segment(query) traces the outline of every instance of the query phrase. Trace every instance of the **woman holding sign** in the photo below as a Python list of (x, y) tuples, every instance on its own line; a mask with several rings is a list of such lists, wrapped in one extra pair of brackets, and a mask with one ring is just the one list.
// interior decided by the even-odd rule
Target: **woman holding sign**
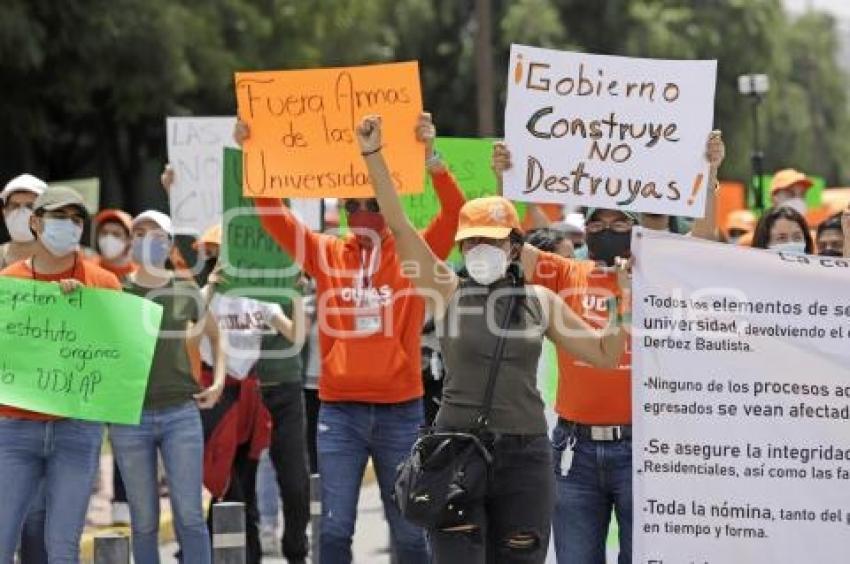
[[(594, 366), (616, 364), (625, 345), (626, 331), (613, 316), (604, 332), (595, 331), (571, 311), (554, 293), (539, 286), (526, 285), (517, 262), (522, 248), (521, 227), (513, 205), (502, 197), (480, 198), (466, 203), (461, 211), (457, 239), (467, 268), (460, 277), (434, 255), (406, 218), (382, 154), (381, 124), (380, 117), (366, 117), (358, 129), (358, 140), (388, 226), (396, 238), (398, 257), (409, 266), (411, 282), (430, 299), (439, 331), (447, 371), (442, 402), (435, 424), (440, 431), (479, 433), (493, 458), (482, 498), (459, 507), (447, 506), (451, 515), (430, 530), (431, 545), (436, 562), (544, 562), (547, 552), (553, 502), (552, 465), (543, 402), (536, 388), (536, 370), (544, 335)], [(620, 263), (619, 276), (622, 286), (630, 285), (624, 262)], [(488, 381), (493, 381), (491, 410), (484, 399)], [(492, 320), (501, 323), (501, 329), (492, 326)]]
[[(225, 375), (225, 360), (217, 323), (206, 311), (205, 303), (195, 283), (178, 280), (164, 266), (172, 247), (173, 235), (170, 218), (161, 212), (145, 211), (132, 221), (132, 239), (133, 258), (140, 268), (128, 277), (124, 290), (163, 306), (161, 327), (145, 327), (143, 319), (141, 330), (159, 331), (139, 426), (111, 424), (110, 435), (114, 452), (125, 483), (130, 509), (134, 561), (139, 564), (157, 564), (159, 560), (158, 534), (160, 505), (157, 478), (157, 457), (161, 456), (167, 477), (177, 536), (185, 563), (209, 564), (211, 557), (210, 541), (203, 513), (202, 498), (203, 434), (199, 409), (213, 407), (222, 393)], [(212, 338), (215, 355), (215, 377), (211, 386), (200, 392), (192, 374), (186, 343), (193, 331), (193, 326), (201, 327)]]

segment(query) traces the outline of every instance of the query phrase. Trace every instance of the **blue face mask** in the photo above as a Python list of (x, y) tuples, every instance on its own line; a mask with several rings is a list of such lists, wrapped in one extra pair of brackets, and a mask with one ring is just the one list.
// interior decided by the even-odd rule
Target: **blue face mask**
[(45, 248), (53, 255), (57, 257), (64, 257), (77, 250), (83, 231), (83, 227), (74, 223), (71, 219), (45, 218), (43, 223), (44, 227), (41, 237), (41, 241)]
[(165, 263), (171, 251), (171, 243), (169, 239), (154, 237), (149, 235), (144, 237), (134, 237), (132, 244), (132, 252), (133, 260), (140, 264), (161, 268)]
[(775, 252), (781, 252), (787, 254), (801, 255), (805, 254), (806, 243), (802, 241), (790, 241), (788, 242), (773, 244), (769, 246), (769, 249)]

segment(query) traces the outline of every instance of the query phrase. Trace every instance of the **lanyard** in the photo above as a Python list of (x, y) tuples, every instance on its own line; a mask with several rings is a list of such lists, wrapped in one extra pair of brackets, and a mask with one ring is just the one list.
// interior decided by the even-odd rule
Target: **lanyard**
[(372, 288), (372, 278), (377, 270), (380, 250), (371, 249), (371, 251), (365, 249), (361, 249), (360, 260), (360, 271), (358, 272), (357, 285), (358, 294), (357, 305), (361, 306), (367, 297), (366, 294), (368, 290)]

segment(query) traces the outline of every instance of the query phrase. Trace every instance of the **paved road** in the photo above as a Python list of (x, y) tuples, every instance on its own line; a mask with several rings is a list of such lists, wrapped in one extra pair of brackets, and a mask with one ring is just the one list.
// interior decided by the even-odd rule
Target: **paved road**
[[(358, 518), (353, 548), (355, 564), (390, 564), (390, 559), (386, 550), (388, 545), (388, 531), (382, 508), (377, 484), (373, 483), (362, 488), (358, 511)], [(177, 560), (173, 556), (177, 548), (176, 544), (171, 544), (163, 547), (161, 551), (161, 564), (177, 564)], [(263, 564), (285, 564), (285, 559), (264, 557)]]

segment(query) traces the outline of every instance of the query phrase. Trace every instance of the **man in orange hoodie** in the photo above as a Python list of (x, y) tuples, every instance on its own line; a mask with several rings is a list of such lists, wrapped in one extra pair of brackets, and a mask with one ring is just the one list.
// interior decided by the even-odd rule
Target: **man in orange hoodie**
[[(319, 396), (321, 400), (318, 428), (319, 471), (322, 477), (321, 563), (350, 563), (359, 491), (367, 461), (371, 455), (391, 531), (392, 543), (399, 561), (408, 564), (429, 563), (423, 531), (404, 520), (390, 498), (397, 466), (408, 455), (423, 419), (420, 338), (426, 304), (405, 276), (395, 251), (395, 243), (374, 198), (347, 198), (343, 204), (353, 233), (343, 238), (313, 233), (276, 199), (257, 199), (255, 203), (265, 230), (316, 281), (321, 367)], [(422, 114), (416, 129), (417, 138), (426, 144), (427, 164), (442, 209), (422, 234), (435, 254), (444, 260), (451, 250), (464, 198), (454, 178), (433, 150), (435, 130), (429, 114)], [(241, 123), (237, 126), (237, 142), (247, 139), (247, 127)]]

